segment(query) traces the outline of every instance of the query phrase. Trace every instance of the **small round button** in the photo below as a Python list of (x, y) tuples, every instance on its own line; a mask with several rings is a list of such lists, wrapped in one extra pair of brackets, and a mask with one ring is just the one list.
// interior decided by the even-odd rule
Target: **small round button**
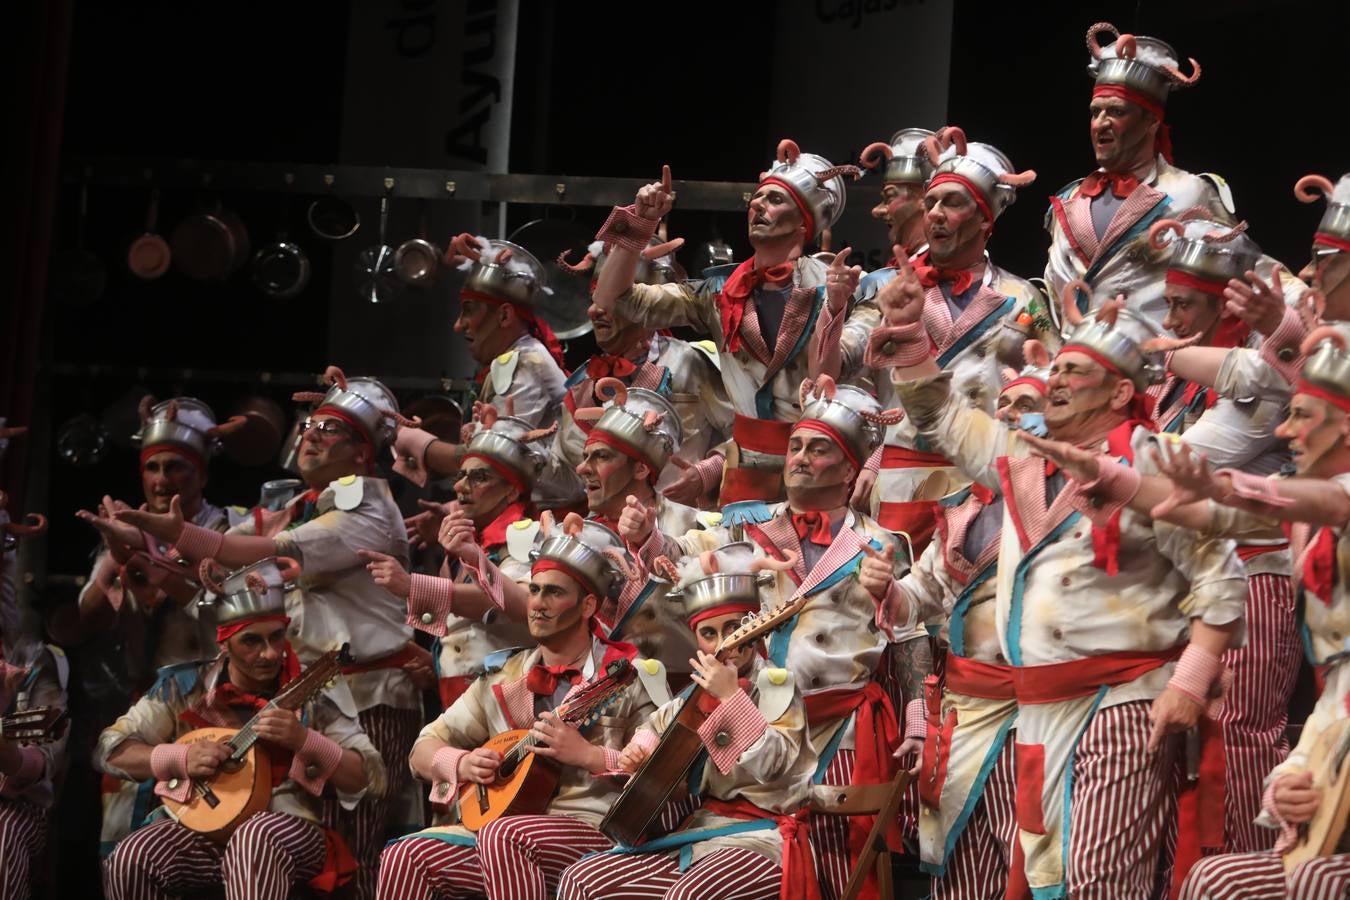
[(311, 780), (317, 779), (321, 773), (320, 767), (315, 763), (308, 763), (305, 768), (305, 776)]
[(1071, 579), (1067, 576), (1061, 577), (1061, 585), (1066, 587), (1070, 585)]
[(719, 747), (727, 747), (731, 742), (731, 736), (729, 732), (725, 730), (719, 730), (714, 737), (714, 743)]
[(440, 782), (437, 786), (437, 793), (442, 796), (443, 796), (449, 793), (450, 786), (448, 782)]
[(433, 621), (433, 617), (431, 613), (427, 612), (428, 613), (423, 613), (420, 617), (422, 624), (429, 624)]
[(1063, 632), (1057, 628), (1052, 630), (1052, 636), (1057, 640), (1063, 640)]
[(171, 778), (167, 783), (167, 788), (170, 790), (175, 790), (179, 787), (180, 782), (178, 778)]

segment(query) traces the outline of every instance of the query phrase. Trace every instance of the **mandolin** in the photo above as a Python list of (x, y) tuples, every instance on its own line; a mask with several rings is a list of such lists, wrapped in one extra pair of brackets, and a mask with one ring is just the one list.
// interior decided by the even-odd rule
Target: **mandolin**
[(1313, 787), (1321, 792), (1321, 800), (1311, 820), (1301, 828), (1299, 840), (1283, 854), (1283, 862), (1286, 870), (1291, 872), (1299, 865), (1315, 857), (1332, 855), (1337, 852), (1350, 814), (1350, 766), (1346, 763), (1350, 754), (1350, 719), (1340, 719), (1325, 729), (1315, 742), (1308, 755), (1308, 768), (1315, 773)]
[[(533, 748), (538, 743), (529, 729), (515, 729), (498, 734), (481, 746), (501, 753), (502, 761), (491, 784), (469, 783), (461, 789), (458, 799), (461, 825), (473, 833), (501, 816), (543, 813), (557, 786), (559, 768), (553, 761), (534, 755)], [(590, 724), (617, 699), (621, 691), (636, 678), (636, 671), (627, 659), (621, 658), (609, 663), (604, 675), (583, 686), (554, 711), (557, 717), (565, 724), (581, 729)]]
[(288, 684), (240, 729), (210, 727), (193, 730), (180, 737), (175, 743), (184, 744), (205, 741), (224, 743), (232, 749), (231, 755), (214, 775), (205, 779), (193, 779), (190, 799), (184, 803), (165, 797), (163, 803), (172, 818), (179, 824), (223, 844), (239, 825), (254, 814), (269, 809), (272, 793), (272, 766), (269, 754), (257, 752), (253, 726), (261, 712), (271, 709), (299, 710), (316, 694), (333, 680), (343, 666), (355, 662), (349, 654), (349, 643), (330, 651), (316, 660)]
[[(618, 843), (630, 846), (638, 844), (653, 825), (678, 785), (683, 783), (703, 747), (698, 731), (708, 716), (700, 710), (698, 700), (704, 689), (695, 685), (657, 745), (628, 782), (600, 825), (600, 830)], [(715, 655), (744, 647), (786, 623), (806, 606), (810, 597), (802, 596), (760, 615), (749, 617), (744, 624), (719, 642)]]
[(64, 734), (68, 721), (68, 714), (66, 710), (53, 707), (36, 707), (11, 714), (0, 718), (0, 737), (15, 743), (30, 744), (46, 743), (57, 740)]

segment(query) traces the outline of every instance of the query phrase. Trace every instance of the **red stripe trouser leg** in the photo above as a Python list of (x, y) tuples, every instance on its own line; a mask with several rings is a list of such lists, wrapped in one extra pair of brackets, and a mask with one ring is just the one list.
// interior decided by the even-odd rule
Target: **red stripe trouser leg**
[(1302, 900), (1343, 900), (1350, 891), (1350, 855), (1343, 854), (1314, 859), (1304, 863), (1287, 876), (1280, 856), (1272, 851), (1212, 856), (1199, 861), (1188, 874), (1180, 895), (1181, 900)]
[(998, 900), (1005, 896), (1014, 843), (1017, 839), (1015, 772), (1013, 741), (1010, 735), (989, 774), (979, 800), (947, 859), (944, 875), (932, 881), (932, 900)]
[(31, 867), (46, 843), (47, 810), (23, 800), (0, 798), (0, 900), (25, 900), (29, 897), (31, 884)]
[(326, 842), (322, 827), (292, 815), (268, 811), (256, 814), (239, 826), (228, 840), (221, 864), (221, 872), (225, 883), (227, 900), (285, 900), (296, 883), (309, 881), (323, 869), (326, 853)]
[(386, 763), (387, 783), (383, 795), (377, 796), (367, 793), (353, 810), (344, 810), (330, 791), (324, 798), (323, 824), (342, 834), (358, 866), (349, 889), (354, 900), (370, 900), (374, 897), (381, 853), (389, 836), (388, 830), (402, 823), (389, 821), (401, 812), (399, 798), (412, 777), (406, 762), (423, 723), (421, 712), (380, 705), (363, 711), (358, 715), (361, 726)]
[[(816, 875), (820, 884), (821, 900), (835, 900), (842, 896), (850, 874), (851, 864), (848, 841), (850, 818), (845, 816), (813, 815), (811, 819), (810, 842)], [(822, 781), (825, 785), (850, 785), (852, 779), (856, 751), (842, 749), (837, 751), (827, 768)]]
[(156, 900), (206, 891), (221, 883), (220, 864), (223, 848), (199, 834), (167, 820), (137, 830), (120, 842), (103, 864), (104, 893), (107, 900)]
[(555, 892), (562, 872), (587, 854), (612, 849), (613, 842), (592, 825), (573, 817), (560, 815), (523, 815), (500, 818), (484, 826), (478, 833), (478, 849), (488, 900), (545, 900)]
[(381, 900), (456, 900), (483, 895), (483, 877), (476, 848), (429, 838), (408, 838), (390, 843), (380, 858), (377, 897)]
[(725, 848), (713, 852), (699, 860), (683, 873), (679, 872), (677, 859), (667, 855), (597, 856), (576, 863), (564, 872), (559, 886), (558, 900), (705, 900), (777, 900), (781, 880), (781, 867), (768, 857), (745, 848)]
[(1250, 591), (1247, 606), (1247, 646), (1226, 652), (1222, 659), (1234, 677), (1218, 720), (1222, 728), (1225, 742), (1225, 853), (1244, 853), (1271, 849), (1277, 832), (1255, 824), (1254, 820), (1260, 812), (1265, 776), (1289, 754), (1285, 733), (1289, 703), (1299, 668), (1302, 650), (1296, 627), (1293, 592), (1288, 576), (1259, 574), (1249, 577)]
[(1147, 743), (1151, 732), (1150, 702), (1140, 701), (1099, 709), (1077, 745), (1073, 762), (1073, 787), (1070, 819), (1067, 876), (1068, 894), (1076, 900), (1122, 900), (1152, 897), (1160, 871), (1169, 869), (1160, 859), (1168, 828), (1175, 826), (1176, 786), (1174, 759), (1177, 740), (1168, 740), (1160, 751), (1150, 754)]

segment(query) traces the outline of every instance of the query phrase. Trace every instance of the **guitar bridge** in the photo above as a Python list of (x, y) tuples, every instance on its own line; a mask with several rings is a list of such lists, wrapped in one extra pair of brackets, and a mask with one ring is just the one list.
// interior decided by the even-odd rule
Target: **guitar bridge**
[(486, 786), (482, 784), (478, 784), (476, 790), (480, 813), (485, 814), (489, 811), (490, 807), (488, 791)]
[(219, 806), (220, 802), (219, 798), (211, 789), (209, 785), (203, 785), (200, 794), (203, 799), (208, 806), (213, 809)]

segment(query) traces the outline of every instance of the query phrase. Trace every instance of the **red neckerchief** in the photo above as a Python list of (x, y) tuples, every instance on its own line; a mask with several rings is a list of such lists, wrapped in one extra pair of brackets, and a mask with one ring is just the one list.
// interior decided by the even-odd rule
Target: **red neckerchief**
[(1327, 606), (1331, 605), (1336, 563), (1336, 541), (1332, 529), (1324, 526), (1314, 536), (1305, 552), (1302, 579), (1303, 586), (1312, 592)]
[(914, 270), (924, 288), (936, 287), (942, 282), (952, 282), (951, 289), (953, 296), (963, 295), (973, 285), (975, 276), (973, 272), (967, 269), (955, 270), (944, 270), (930, 263), (930, 252), (925, 252), (913, 265)]
[(554, 666), (536, 664), (530, 669), (526, 679), (526, 687), (535, 695), (550, 697), (555, 693), (559, 680), (565, 680), (570, 684), (576, 684), (581, 678), (581, 672), (578, 668), (564, 665)]
[(529, 509), (527, 501), (519, 500), (508, 506), (491, 522), (477, 533), (477, 542), (482, 549), (487, 552), (506, 544), (506, 529), (515, 522), (528, 517)]
[(802, 513), (793, 512), (789, 514), (791, 522), (799, 540), (807, 540), (820, 546), (828, 547), (832, 543), (832, 538), (829, 515), (821, 511), (811, 511)]
[(790, 260), (767, 268), (755, 268), (753, 256), (739, 265), (728, 278), (718, 296), (726, 352), (735, 352), (740, 349), (741, 343), (739, 332), (746, 304), (754, 290), (768, 282), (781, 282), (790, 280), (795, 270), (795, 261)]
[(987, 506), (992, 502), (994, 495), (993, 491), (986, 486), (977, 482), (972, 482), (970, 489), (970, 495), (976, 499), (980, 504)]
[(1099, 170), (1091, 173), (1085, 177), (1080, 186), (1079, 191), (1080, 195), (1090, 198), (1098, 197), (1109, 185), (1115, 197), (1123, 199), (1129, 196), (1138, 186), (1140, 182), (1138, 178), (1133, 175), (1126, 173), (1109, 172)]
[[(1249, 325), (1236, 317), (1222, 314), (1213, 339), (1206, 346), (1225, 348), (1233, 348), (1245, 345), (1251, 331)], [(1206, 386), (1192, 382), (1187, 385), (1182, 397), (1183, 408), (1187, 408), (1200, 390), (1207, 390)], [(1212, 408), (1219, 398), (1218, 392), (1208, 389), (1204, 401), (1206, 409)]]
[[(1094, 566), (1113, 576), (1119, 573), (1120, 524), (1121, 510), (1117, 510), (1103, 527), (1093, 526)], [(1106, 437), (1108, 447), (1107, 454), (1113, 458), (1123, 458), (1132, 465), (1133, 459), (1132, 436), (1136, 427), (1141, 425), (1152, 431), (1158, 430), (1152, 419), (1132, 418), (1113, 429)]]
[(634, 362), (622, 356), (602, 354), (597, 354), (588, 361), (586, 367), (586, 377), (591, 380), (596, 380), (606, 377), (624, 378), (636, 372), (638, 367)]
[[(698, 709), (706, 715), (710, 715), (715, 711), (722, 701), (704, 690), (699, 696), (697, 702)], [(738, 678), (738, 687), (748, 695), (750, 692), (750, 682), (745, 678)]]

